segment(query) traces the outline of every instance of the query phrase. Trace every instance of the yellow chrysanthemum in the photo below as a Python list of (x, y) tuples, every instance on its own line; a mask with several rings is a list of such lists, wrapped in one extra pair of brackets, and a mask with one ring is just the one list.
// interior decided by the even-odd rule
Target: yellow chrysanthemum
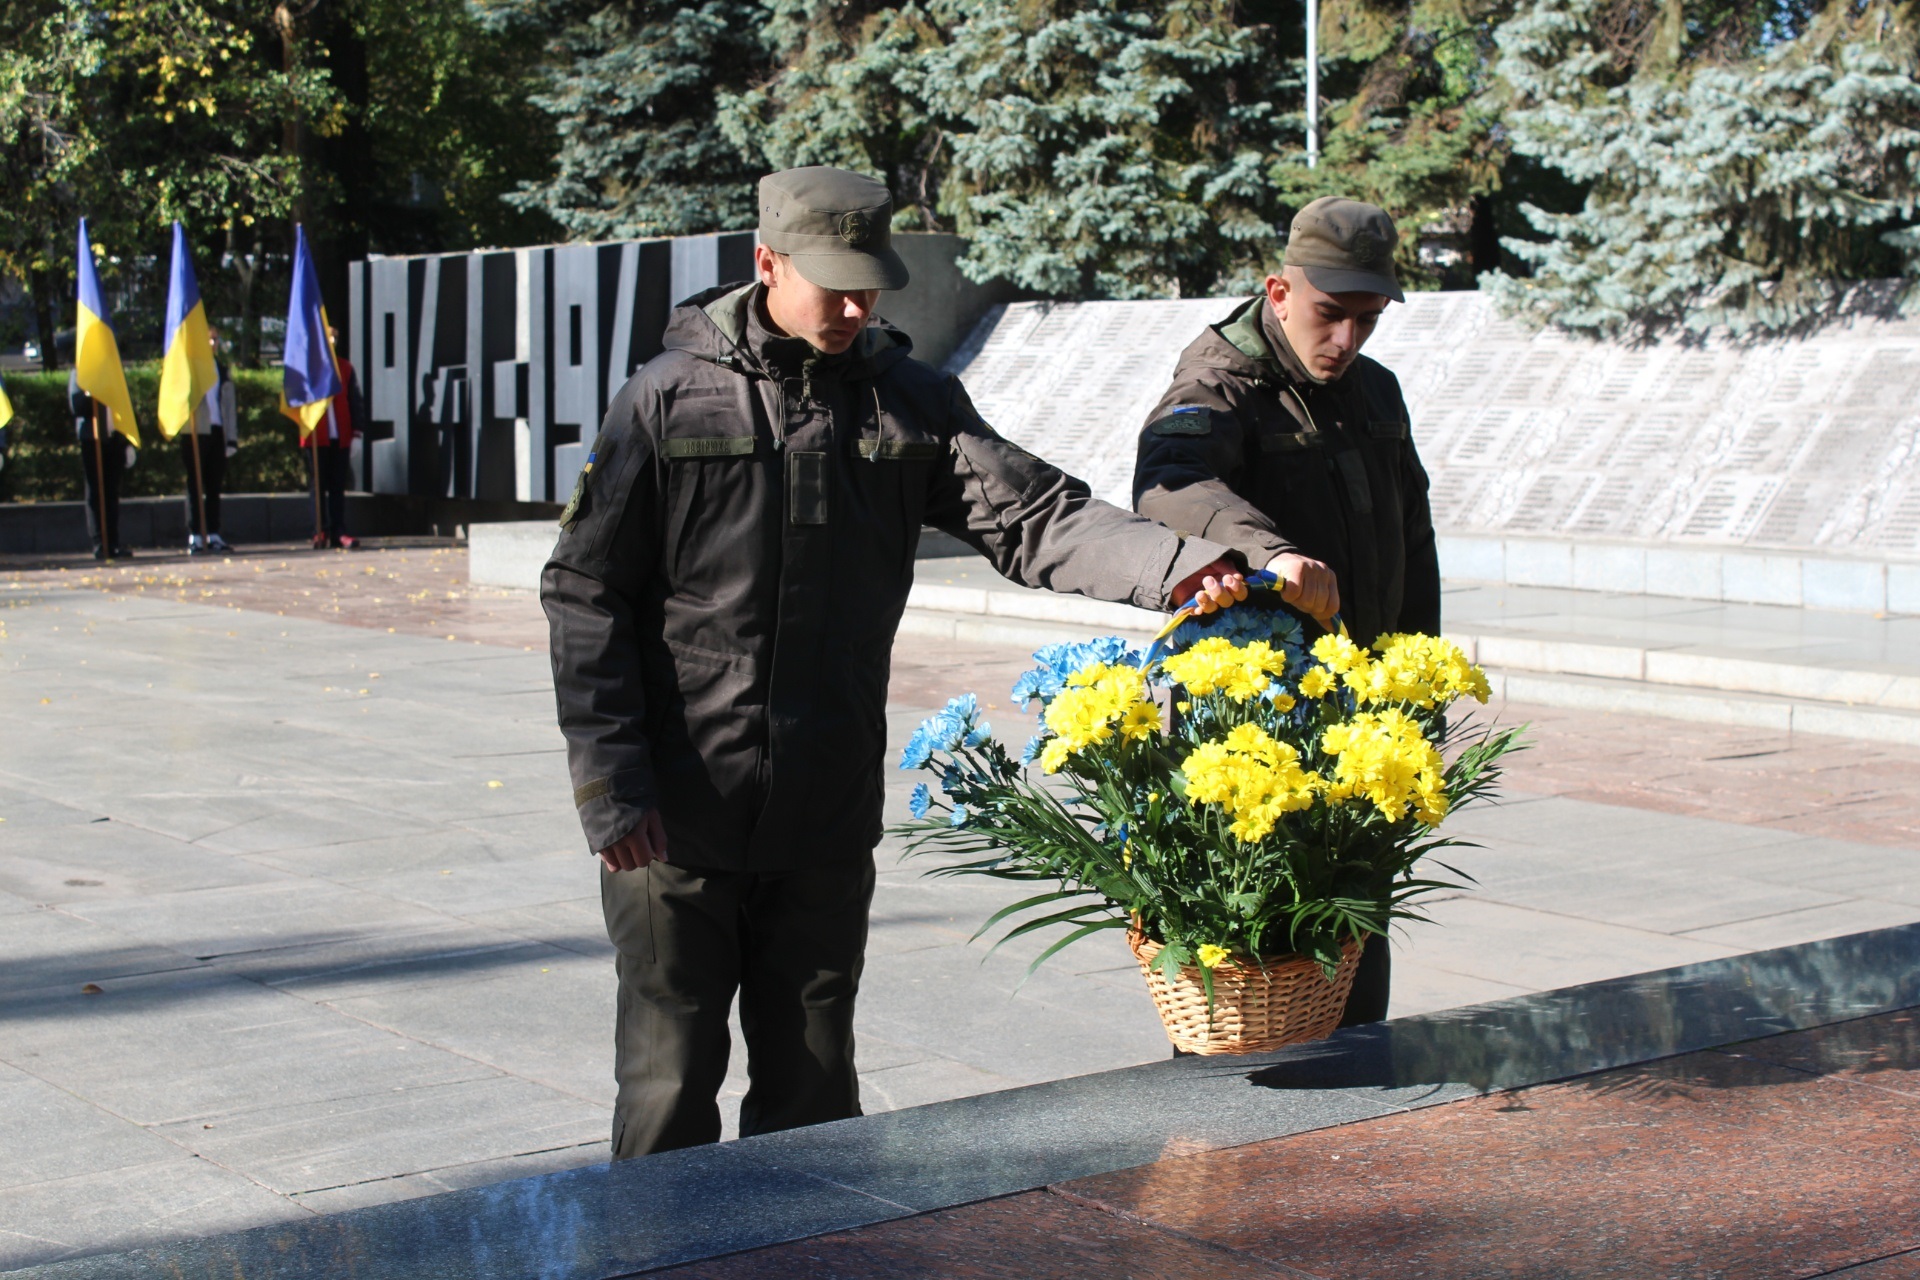
[(1438, 750), (1428, 741), (1419, 724), (1397, 707), (1378, 712), (1363, 712), (1324, 731), (1321, 748), (1337, 758), (1327, 795), (1336, 801), (1360, 798), (1370, 801), (1390, 821), (1399, 821), (1412, 808), (1423, 821), (1436, 822), (1445, 814), (1448, 801), (1443, 778), (1444, 764)]
[[(1260, 695), (1286, 673), (1286, 655), (1264, 640), (1238, 646), (1224, 637), (1211, 637), (1197, 643), (1185, 651), (1165, 658), (1163, 665), (1170, 677), (1196, 695), (1206, 695), (1218, 692), (1237, 702), (1245, 702)], [(1281, 695), (1289, 704), (1281, 710), (1290, 709), (1291, 699)]]
[(1202, 944), (1197, 949), (1196, 955), (1200, 965), (1209, 969), (1215, 968), (1230, 956), (1230, 951), (1226, 948), (1213, 944)]
[(1232, 729), (1224, 740), (1199, 744), (1181, 767), (1188, 784), (1188, 796), (1193, 802), (1217, 804), (1232, 817), (1228, 830), (1243, 842), (1254, 843), (1268, 836), (1283, 813), (1308, 808), (1322, 782), (1318, 775), (1301, 769), (1297, 752), (1291, 745), (1276, 741), (1256, 724), (1243, 724)]
[(1344, 674), (1366, 664), (1367, 659), (1366, 650), (1357, 645), (1347, 635), (1330, 633), (1321, 636), (1315, 640), (1311, 648), (1312, 655), (1336, 674)]
[(1361, 671), (1348, 674), (1345, 681), (1363, 703), (1407, 703), (1429, 709), (1449, 704), (1466, 695), (1484, 703), (1491, 692), (1483, 671), (1468, 661), (1458, 646), (1443, 638), (1416, 634), (1393, 634), (1382, 637), (1374, 644), (1379, 656)]
[(1301, 678), (1299, 685), (1301, 694), (1306, 697), (1316, 699), (1323, 698), (1335, 688), (1336, 682), (1333, 674), (1323, 667), (1316, 667), (1307, 671)]
[(1053, 699), (1044, 716), (1045, 727), (1054, 735), (1044, 746), (1039, 760), (1045, 773), (1057, 772), (1072, 754), (1112, 738), (1117, 731), (1127, 741), (1145, 741), (1161, 727), (1158, 709), (1145, 695), (1145, 675), (1132, 666), (1095, 663), (1070, 675), (1066, 688)]

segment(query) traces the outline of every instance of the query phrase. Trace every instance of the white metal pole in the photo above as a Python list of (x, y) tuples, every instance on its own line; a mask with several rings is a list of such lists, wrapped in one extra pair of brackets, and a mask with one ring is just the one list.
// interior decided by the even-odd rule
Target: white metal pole
[(1309, 169), (1316, 166), (1319, 153), (1318, 123), (1319, 113), (1319, 81), (1317, 59), (1318, 0), (1306, 0), (1306, 162)]

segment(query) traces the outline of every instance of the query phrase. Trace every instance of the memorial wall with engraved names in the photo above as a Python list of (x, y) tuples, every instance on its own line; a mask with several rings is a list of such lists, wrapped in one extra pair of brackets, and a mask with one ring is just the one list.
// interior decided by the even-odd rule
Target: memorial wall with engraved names
[[(1920, 558), (1920, 321), (1857, 315), (1805, 339), (1756, 344), (1662, 342), (1635, 348), (1528, 330), (1499, 318), (1485, 294), (1418, 293), (1388, 311), (1365, 351), (1399, 375), (1417, 444), (1430, 473), (1435, 523), (1444, 532), (1824, 550), (1905, 559)], [(1102, 498), (1128, 503), (1136, 435), (1166, 386), (1178, 353), (1198, 332), (1232, 312), (1232, 299), (1009, 305), (988, 315), (946, 366), (961, 375), (977, 407), (1003, 434), (1087, 480)]]

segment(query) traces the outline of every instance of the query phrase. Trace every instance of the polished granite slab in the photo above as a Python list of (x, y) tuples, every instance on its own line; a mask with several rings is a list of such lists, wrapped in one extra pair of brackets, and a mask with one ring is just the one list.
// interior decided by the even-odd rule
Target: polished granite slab
[[(1196, 1161), (1241, 1159), (1232, 1150), (1369, 1121), (1329, 1138), (1328, 1164), (1358, 1134), (1443, 1123), (1433, 1105), (1456, 1101), (1498, 1127), (1508, 1100), (1480, 1095), (1623, 1069), (1617, 1091), (1582, 1082), (1559, 1087), (1592, 1105), (1691, 1090), (1816, 1088), (1780, 1113), (1804, 1117), (1781, 1142), (1789, 1155), (1807, 1148), (1820, 1099), (1863, 1099), (1856, 1114), (1908, 1115), (1914, 1056), (1890, 1065), (1875, 1058), (1914, 1038), (1911, 1023), (1896, 1017), (1858, 1044), (1833, 1025), (1920, 1007), (1920, 926), (1902, 926), (1354, 1029), (1318, 1043), (1251, 1058), (1167, 1061), (609, 1166), (597, 1166), (125, 1254), (73, 1260), (20, 1273), (50, 1280), (164, 1275), (185, 1280), (290, 1280), (300, 1277), (598, 1280), (727, 1255), (1068, 1183), (1092, 1202)], [(1858, 1179), (1891, 1178), (1912, 1166), (1912, 1150), (1883, 1142), (1869, 1152), (1865, 1130), (1851, 1135)], [(1538, 1154), (1560, 1141), (1588, 1147), (1613, 1120), (1575, 1121), (1526, 1150)], [(1660, 1159), (1681, 1160), (1689, 1149), (1671, 1136)], [(1699, 1124), (1739, 1127), (1708, 1107)], [(1845, 1198), (1810, 1205), (1810, 1213), (1840, 1212)], [(1808, 1261), (1832, 1256), (1809, 1244)]]

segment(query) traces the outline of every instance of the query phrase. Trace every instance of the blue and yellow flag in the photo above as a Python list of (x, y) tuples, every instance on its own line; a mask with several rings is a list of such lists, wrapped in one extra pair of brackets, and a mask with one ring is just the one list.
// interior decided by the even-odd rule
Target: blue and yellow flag
[(5, 389), (3, 380), (0, 380), (0, 429), (4, 429), (14, 416), (14, 411)]
[(170, 440), (193, 421), (195, 411), (217, 383), (218, 371), (210, 346), (209, 328), (180, 222), (173, 222), (173, 254), (164, 335), (164, 351), (159, 387), (158, 422), (162, 435)]
[(303, 229), (297, 226), (295, 255), (283, 354), (283, 383), (281, 412), (298, 423), (302, 444), (325, 416), (330, 399), (341, 391), (340, 383), (313, 260)]
[(87, 230), (86, 220), (81, 218), (78, 241), (78, 308), (74, 370), (78, 387), (112, 412), (112, 426), (137, 447), (140, 440), (117, 343), (99, 282)]

